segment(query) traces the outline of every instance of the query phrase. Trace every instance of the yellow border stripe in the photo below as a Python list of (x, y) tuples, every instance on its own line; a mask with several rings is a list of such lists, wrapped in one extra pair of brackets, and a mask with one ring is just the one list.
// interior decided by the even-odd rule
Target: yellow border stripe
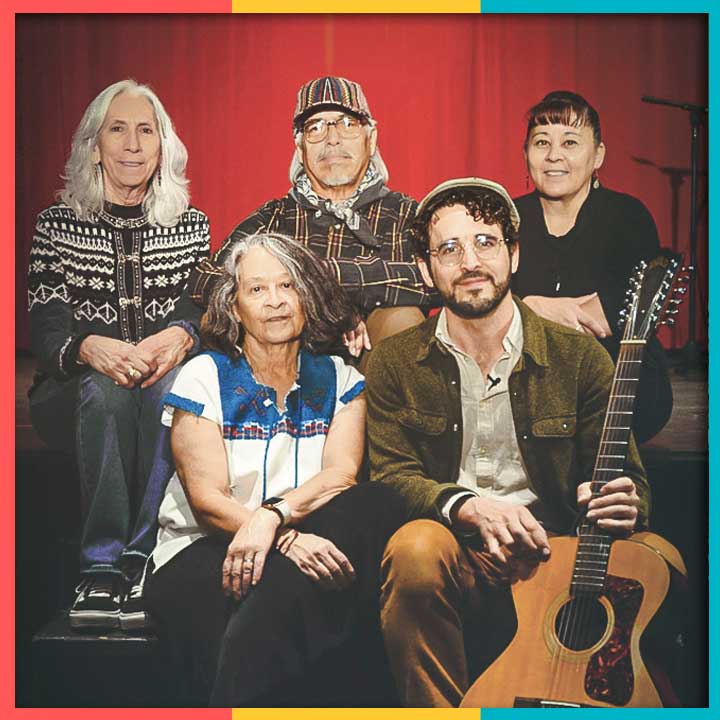
[(304, 13), (323, 14), (404, 13), (422, 14), (439, 13), (480, 13), (481, 0), (449, 0), (445, 3), (440, 3), (436, 0), (365, 0), (360, 6), (356, 1), (344, 0), (319, 0), (310, 6), (303, 7), (298, 5), (297, 0), (270, 0), (260, 3), (249, 0), (232, 0), (232, 13), (295, 13), (299, 11)]
[(480, 720), (480, 709), (435, 709), (359, 708), (347, 708), (343, 709), (329, 708), (274, 709), (264, 708), (262, 709), (232, 709), (232, 720), (285, 720), (290, 716), (294, 720), (367, 720), (371, 718), (375, 720)]

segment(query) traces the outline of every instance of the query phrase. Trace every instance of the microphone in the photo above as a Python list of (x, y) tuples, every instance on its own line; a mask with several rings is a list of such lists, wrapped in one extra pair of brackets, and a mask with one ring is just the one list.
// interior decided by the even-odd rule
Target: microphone
[(502, 381), (500, 377), (494, 378), (492, 376), (488, 375), (488, 379), (490, 383), (488, 390), (491, 390)]

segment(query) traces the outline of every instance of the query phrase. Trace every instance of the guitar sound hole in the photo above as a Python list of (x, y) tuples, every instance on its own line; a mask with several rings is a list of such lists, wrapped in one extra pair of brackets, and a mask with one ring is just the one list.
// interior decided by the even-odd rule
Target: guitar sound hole
[(590, 648), (600, 640), (605, 632), (608, 621), (607, 611), (596, 597), (580, 595), (572, 598), (562, 606), (556, 617), (555, 628), (556, 635), (560, 643), (565, 647), (574, 651), (580, 651)]

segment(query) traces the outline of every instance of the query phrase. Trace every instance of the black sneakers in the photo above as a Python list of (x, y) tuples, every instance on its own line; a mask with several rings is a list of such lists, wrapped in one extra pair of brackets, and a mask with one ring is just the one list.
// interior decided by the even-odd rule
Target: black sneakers
[(128, 585), (128, 590), (123, 599), (121, 605), (119, 619), (121, 629), (125, 631), (133, 631), (144, 630), (150, 626), (150, 620), (145, 610), (143, 597), (144, 573), (143, 576)]
[(151, 620), (145, 610), (143, 595), (145, 573), (142, 568), (130, 582), (118, 574), (103, 573), (91, 574), (84, 577), (76, 590), (77, 596), (69, 612), (70, 626), (75, 629), (111, 630), (119, 628), (127, 632), (140, 631), (152, 626)]
[(70, 626), (77, 629), (113, 629), (119, 627), (120, 621), (123, 582), (120, 576), (112, 574), (98, 573), (85, 576), (76, 590), (77, 596), (69, 612)]

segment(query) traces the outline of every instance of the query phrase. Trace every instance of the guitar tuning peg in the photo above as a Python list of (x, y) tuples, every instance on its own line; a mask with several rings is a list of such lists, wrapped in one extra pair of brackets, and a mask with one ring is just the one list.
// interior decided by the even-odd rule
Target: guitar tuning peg
[(669, 327), (670, 327), (674, 326), (676, 321), (675, 320), (674, 318), (668, 318), (662, 323), (664, 324)]
[(677, 306), (681, 304), (682, 303), (682, 299), (673, 297), (675, 298), (670, 299), (668, 303), (671, 306)]
[(666, 312), (667, 315), (675, 315), (679, 313), (679, 309), (668, 309)]
[(687, 287), (679, 287), (675, 288), (674, 292), (680, 295), (681, 296), (686, 294), (687, 292)]

